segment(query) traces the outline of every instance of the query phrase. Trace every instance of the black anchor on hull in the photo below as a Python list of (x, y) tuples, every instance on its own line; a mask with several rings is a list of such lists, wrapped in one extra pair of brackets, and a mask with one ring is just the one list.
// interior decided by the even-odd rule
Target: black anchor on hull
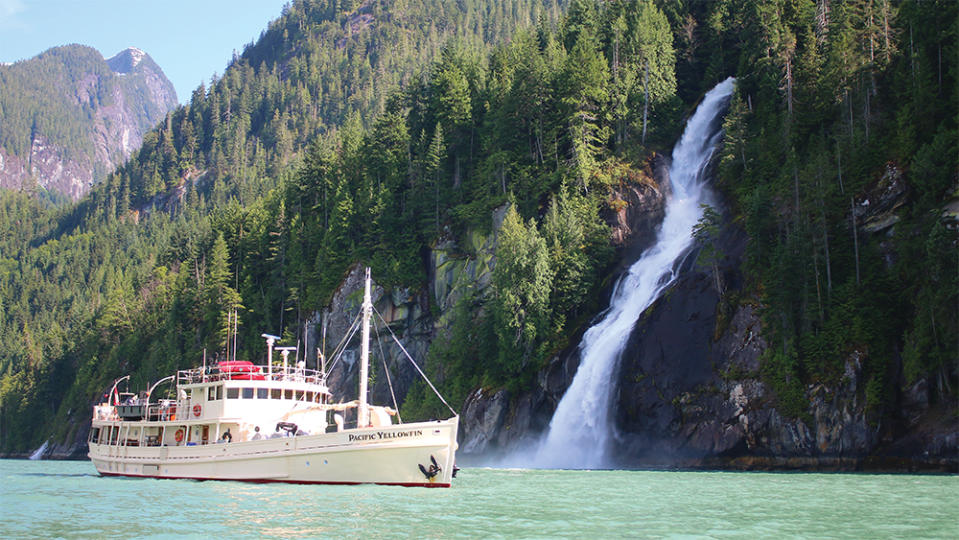
[(437, 463), (434, 457), (431, 454), (430, 458), (431, 464), (428, 468), (421, 464), (418, 464), (418, 466), (421, 471), (427, 479), (432, 479), (442, 470)]

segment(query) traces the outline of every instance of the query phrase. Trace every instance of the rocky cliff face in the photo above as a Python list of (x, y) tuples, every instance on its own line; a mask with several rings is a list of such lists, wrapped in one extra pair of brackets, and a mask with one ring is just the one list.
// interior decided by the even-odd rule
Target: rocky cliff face
[[(711, 287), (711, 276), (692, 268), (681, 281), (646, 313), (633, 332), (621, 367), (617, 405), (618, 454), (626, 466), (666, 466), (842, 470), (863, 469), (956, 470), (958, 434), (954, 414), (931, 407), (922, 380), (911, 387), (901, 386), (899, 401), (911, 403), (897, 425), (879, 425), (867, 407), (862, 369), (865, 352), (854, 351), (846, 358), (844, 376), (835, 385), (811, 384), (804, 389), (809, 405), (803, 418), (786, 418), (778, 411), (776, 397), (761, 377), (760, 358), (769, 345), (765, 342), (757, 306), (747, 301), (733, 308), (724, 327), (717, 333), (717, 316), (721, 299)], [(742, 243), (743, 235), (730, 234), (730, 248)], [(726, 266), (727, 279), (736, 266), (734, 257)]]
[[(149, 56), (139, 49), (129, 48), (106, 61), (93, 49), (74, 45), (54, 49), (35, 58), (0, 68), (3, 76), (15, 82), (4, 88), (5, 92), (25, 92), (20, 96), (6, 96), (3, 101), (17, 112), (0, 112), (0, 130), (22, 132), (5, 135), (0, 151), (0, 187), (11, 189), (32, 189), (38, 187), (78, 199), (139, 147), (144, 134), (155, 126), (178, 102), (173, 86)], [(40, 92), (48, 94), (39, 99)]]

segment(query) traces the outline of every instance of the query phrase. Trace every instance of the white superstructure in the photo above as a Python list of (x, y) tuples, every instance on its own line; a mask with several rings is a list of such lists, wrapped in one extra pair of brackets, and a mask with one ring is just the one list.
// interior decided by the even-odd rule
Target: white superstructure
[[(373, 312), (368, 269), (362, 313), (363, 339), (359, 400), (333, 404), (323, 372), (306, 369), (301, 363), (291, 366), (285, 359), (280, 365), (272, 365), (273, 344), (278, 338), (266, 335), (269, 351), (266, 366), (234, 361), (180, 372), (160, 381), (141, 396), (118, 393), (118, 379), (102, 403), (94, 407), (88, 455), (102, 475), (304, 483), (373, 483), (411, 486), (450, 487), (454, 471), (458, 416), (433, 422), (394, 423), (395, 409), (366, 403), (369, 321)], [(150, 401), (150, 395), (160, 383), (175, 379), (176, 399)]]

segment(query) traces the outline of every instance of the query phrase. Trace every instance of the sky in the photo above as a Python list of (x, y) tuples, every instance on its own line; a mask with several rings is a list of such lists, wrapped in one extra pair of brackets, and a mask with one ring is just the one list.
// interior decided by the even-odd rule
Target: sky
[(106, 59), (131, 46), (141, 49), (151, 56), (174, 85), (180, 104), (188, 102), (193, 91), (201, 82), (208, 83), (214, 73), (222, 75), (235, 50), (240, 53), (246, 44), (255, 41), (271, 20), (280, 16), (283, 7), (288, 0), (0, 0), (0, 62), (9, 63), (33, 57), (52, 47), (73, 43), (95, 47)]

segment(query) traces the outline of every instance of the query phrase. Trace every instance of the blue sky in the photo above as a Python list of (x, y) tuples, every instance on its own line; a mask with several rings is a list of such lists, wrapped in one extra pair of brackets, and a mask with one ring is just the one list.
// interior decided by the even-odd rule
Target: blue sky
[(54, 46), (76, 43), (92, 46), (107, 58), (130, 46), (146, 51), (162, 69), (175, 86), (180, 103), (188, 101), (193, 90), (202, 82), (208, 82), (213, 73), (222, 74), (234, 51), (241, 51), (245, 44), (255, 41), (271, 20), (278, 18), (287, 0), (0, 0), (0, 62), (11, 62), (32, 57)]

